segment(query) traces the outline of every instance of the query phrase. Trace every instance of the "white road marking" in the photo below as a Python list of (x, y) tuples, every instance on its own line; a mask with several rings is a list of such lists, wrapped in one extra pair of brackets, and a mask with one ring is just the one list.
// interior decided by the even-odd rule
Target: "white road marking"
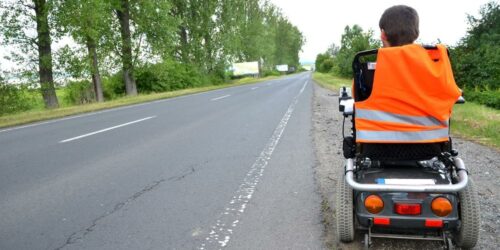
[(225, 95), (223, 96), (211, 99), (211, 101), (214, 101), (229, 97), (232, 95)]
[(148, 105), (153, 104), (172, 101), (188, 98), (194, 96), (203, 95), (218, 92), (224, 91), (230, 89), (237, 88), (241, 88), (246, 87), (243, 85), (241, 86), (235, 86), (209, 91), (190, 94), (174, 97), (170, 98), (160, 99), (153, 101), (143, 103), (135, 104), (119, 107), (107, 109), (104, 110), (77, 115), (73, 115), (68, 117), (60, 118), (56, 118), (52, 120), (38, 122), (26, 125), (17, 126), (0, 130), (0, 133), (11, 131), (43, 125), (51, 124), (62, 121), (71, 120), (77, 118), (85, 117), (103, 113), (111, 112), (116, 111)]
[(122, 127), (136, 123), (154, 118), (157, 116), (150, 116), (152, 117), (148, 117), (130, 122), (107, 128), (97, 131), (89, 133), (75, 137), (60, 141), (59, 143), (64, 143), (79, 139), (93, 135), (104, 132), (114, 129)]
[[(32, 124), (17, 126), (0, 130), (0, 133), (11, 131), (43, 125), (50, 124), (62, 121), (71, 120), (77, 118), (85, 117), (94, 115), (104, 113), (122, 110), (132, 108), (138, 107), (146, 105), (159, 103), (177, 100), (187, 98), (194, 96), (203, 95), (235, 88), (241, 88), (245, 86), (233, 86), (230, 87), (203, 92), (191, 94), (184, 95), (170, 98), (161, 99), (153, 101), (143, 103), (135, 104), (119, 107), (93, 112), (91, 112), (79, 115), (74, 115), (67, 117), (62, 118), (58, 118), (51, 120), (33, 123)], [(293, 77), (284, 77), (279, 80), (269, 80), (272, 82), (265, 81), (261, 83), (270, 82), (266, 85), (271, 85), (274, 81), (278, 81), (287, 80)]]
[(254, 90), (260, 88), (258, 87), (255, 87), (251, 88), (251, 90)]
[(251, 199), (269, 161), (275, 149), (279, 142), (282, 135), (293, 112), (300, 96), (303, 92), (308, 83), (306, 80), (299, 93), (295, 97), (261, 153), (252, 166), (246, 176), (229, 203), (216, 221), (215, 225), (211, 226), (209, 235), (205, 239), (199, 248), (200, 250), (211, 249), (219, 249), (225, 247), (229, 242), (234, 229), (240, 220), (248, 204)]

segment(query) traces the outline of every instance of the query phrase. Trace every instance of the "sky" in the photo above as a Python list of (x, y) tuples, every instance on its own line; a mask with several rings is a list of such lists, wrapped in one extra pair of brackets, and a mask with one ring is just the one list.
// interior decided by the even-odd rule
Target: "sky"
[(439, 40), (445, 45), (453, 46), (465, 35), (468, 27), (467, 14), (478, 16), (480, 7), (492, 0), (406, 0), (344, 0), (340, 1), (330, 0), (269, 0), (282, 9), (283, 13), (304, 35), (306, 42), (300, 55), (301, 62), (314, 62), (317, 54), (322, 53), (333, 43), (340, 46), (340, 40), (345, 26), (357, 24), (365, 30), (372, 29), (376, 38), (380, 38), (380, 31), (378, 27), (378, 22), (384, 10), (392, 6), (401, 4), (411, 6), (418, 12), (420, 20), (420, 32), (419, 43), (434, 44)]

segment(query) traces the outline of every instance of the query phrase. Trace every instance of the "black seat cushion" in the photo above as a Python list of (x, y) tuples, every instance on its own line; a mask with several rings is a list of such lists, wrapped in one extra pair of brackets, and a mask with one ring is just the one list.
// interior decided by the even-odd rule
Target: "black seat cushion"
[(367, 143), (359, 144), (359, 157), (367, 157), (373, 160), (419, 160), (427, 160), (439, 155), (441, 153), (447, 151), (449, 143), (447, 142), (442, 142), (438, 143), (409, 144), (393, 144), (371, 143)]

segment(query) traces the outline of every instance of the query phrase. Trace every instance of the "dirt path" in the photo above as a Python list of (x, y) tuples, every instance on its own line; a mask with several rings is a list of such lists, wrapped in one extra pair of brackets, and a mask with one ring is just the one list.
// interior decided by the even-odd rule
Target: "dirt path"
[[(344, 160), (342, 153), (342, 117), (338, 111), (338, 94), (314, 84), (313, 118), (313, 130), (314, 144), (318, 161), (316, 169), (316, 178), (319, 185), (319, 189), (323, 197), (323, 211), (325, 227), (325, 235), (326, 245), (331, 249), (362, 249), (362, 235), (357, 235), (355, 241), (350, 244), (342, 244), (336, 239), (334, 217), (336, 177), (342, 172)], [(481, 216), (480, 239), (476, 249), (500, 249), (500, 199), (500, 152), (496, 150), (467, 141), (455, 138), (454, 143), (455, 148), (458, 149), (476, 184), (480, 197)], [(439, 249), (441, 244), (418, 241), (373, 239), (373, 249)]]

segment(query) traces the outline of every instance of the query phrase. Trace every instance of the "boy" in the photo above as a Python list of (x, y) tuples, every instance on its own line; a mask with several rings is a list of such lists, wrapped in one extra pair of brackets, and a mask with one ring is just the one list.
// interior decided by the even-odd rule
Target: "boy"
[[(402, 5), (397, 5), (385, 10), (379, 22), (383, 47), (378, 50), (376, 68), (370, 92), (356, 98), (355, 107), (356, 142), (361, 143), (404, 144), (413, 143), (436, 143), (447, 142), (449, 138), (448, 123), (453, 105), (461, 93), (454, 80), (446, 47), (439, 45), (432, 49), (426, 49), (420, 45), (413, 43), (419, 35), (419, 20), (417, 12), (413, 8)], [(355, 76), (355, 87), (362, 86), (360, 78)]]

